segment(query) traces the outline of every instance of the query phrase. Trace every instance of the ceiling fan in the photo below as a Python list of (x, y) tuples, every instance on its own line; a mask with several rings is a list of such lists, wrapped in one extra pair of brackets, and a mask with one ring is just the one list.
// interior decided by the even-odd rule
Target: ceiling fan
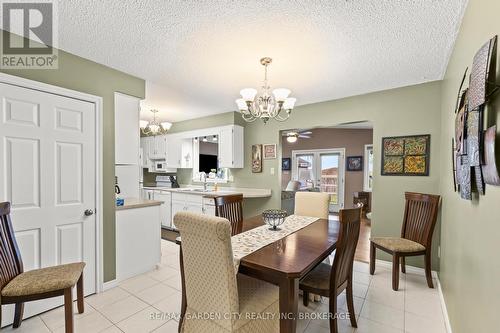
[(301, 131), (299, 130), (290, 130), (288, 131), (284, 131), (282, 134), (283, 137), (286, 137), (286, 139), (289, 143), (293, 143), (297, 141), (299, 137), (300, 138), (303, 138), (308, 139), (312, 137), (310, 136), (312, 133), (313, 132), (306, 130)]

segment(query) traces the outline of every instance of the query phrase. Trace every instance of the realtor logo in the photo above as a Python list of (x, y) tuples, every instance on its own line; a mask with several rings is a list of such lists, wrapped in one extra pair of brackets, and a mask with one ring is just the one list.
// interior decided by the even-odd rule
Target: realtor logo
[(16, 1), (0, 0), (1, 8), (1, 25), (2, 29), (1, 56), (0, 68), (5, 69), (57, 69), (58, 65), (56, 23), (57, 14), (56, 9), (56, 4), (50, 0), (38, 0), (24, 1), (20, 0)]

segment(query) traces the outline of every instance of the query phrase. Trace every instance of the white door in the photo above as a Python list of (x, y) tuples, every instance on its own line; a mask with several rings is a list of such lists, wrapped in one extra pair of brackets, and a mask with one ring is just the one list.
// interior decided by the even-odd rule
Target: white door
[[(85, 294), (93, 294), (96, 289), (96, 222), (95, 215), (85, 216), (84, 211), (89, 210), (94, 211), (96, 206), (96, 178), (95, 157), (96, 150), (95, 127), (95, 105), (91, 103), (11, 85), (0, 83), (0, 201), (10, 201), (12, 205), (12, 221), (16, 237), (21, 253), (25, 271), (50, 266), (80, 261), (86, 262), (84, 285)], [(62, 304), (62, 296), (54, 299), (26, 303), (25, 318)], [(11, 323), (13, 316), (12, 307), (3, 307), (3, 325)]]
[(302, 150), (292, 151), (292, 178), (300, 182), (302, 190), (314, 190), (330, 194), (330, 206), (329, 208), (331, 212), (337, 212), (344, 207), (344, 181), (345, 177), (344, 158), (345, 153), (343, 148), (339, 149)]

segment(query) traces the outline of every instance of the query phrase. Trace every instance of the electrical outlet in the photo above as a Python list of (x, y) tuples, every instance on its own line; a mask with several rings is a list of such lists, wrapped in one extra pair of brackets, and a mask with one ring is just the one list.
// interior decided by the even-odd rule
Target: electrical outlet
[(271, 168), (270, 169), (270, 174), (273, 175), (275, 174), (275, 168), (273, 167)]
[(438, 258), (441, 258), (441, 248), (442, 247), (438, 246)]

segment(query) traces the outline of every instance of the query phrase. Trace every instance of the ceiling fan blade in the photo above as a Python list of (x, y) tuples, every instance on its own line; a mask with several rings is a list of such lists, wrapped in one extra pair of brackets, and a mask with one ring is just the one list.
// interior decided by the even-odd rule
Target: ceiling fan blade
[(297, 137), (301, 138), (305, 138), (307, 139), (311, 138), (311, 137), (307, 135), (302, 135), (302, 134)]
[(305, 135), (313, 134), (312, 133), (312, 131), (303, 131), (305, 132), (300, 132), (300, 134)]

